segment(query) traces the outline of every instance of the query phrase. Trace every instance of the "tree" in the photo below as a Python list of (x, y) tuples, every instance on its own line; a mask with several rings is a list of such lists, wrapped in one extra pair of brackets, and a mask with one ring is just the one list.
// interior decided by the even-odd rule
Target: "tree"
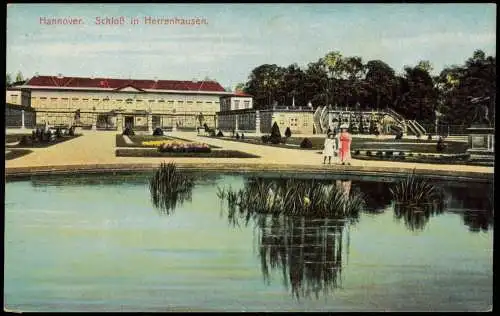
[(384, 103), (386, 106), (394, 104), (394, 93), (396, 89), (396, 82), (395, 71), (391, 67), (381, 60), (372, 60), (367, 62), (366, 67), (366, 75), (365, 80), (368, 86), (369, 92), (369, 102), (371, 103), (371, 107), (375, 106), (378, 110)]
[(249, 80), (246, 85), (246, 92), (254, 96), (254, 100), (255, 108), (260, 109), (269, 107), (277, 100), (282, 100), (283, 96), (282, 90), (284, 79), (285, 69), (274, 64), (265, 64), (253, 69), (249, 77)]
[(281, 135), (279, 127), (277, 123), (278, 122), (274, 122), (271, 129), (270, 141), (275, 144), (280, 143), (281, 141)]
[(245, 83), (238, 83), (235, 87), (235, 91), (245, 91), (245, 87), (246, 87)]
[(285, 137), (288, 138), (292, 136), (292, 135), (291, 131), (289, 127), (287, 127), (285, 131)]
[(7, 73), (6, 74), (6, 87), (9, 87), (12, 83), (12, 79), (11, 74)]
[(16, 82), (19, 82), (24, 81), (22, 73), (19, 71), (16, 76)]

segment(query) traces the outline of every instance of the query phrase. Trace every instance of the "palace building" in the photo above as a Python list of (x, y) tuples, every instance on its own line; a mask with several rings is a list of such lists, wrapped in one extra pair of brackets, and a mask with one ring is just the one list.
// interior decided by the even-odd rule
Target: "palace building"
[(95, 129), (121, 129), (127, 126), (140, 130), (158, 127), (167, 128), (171, 127), (192, 129), (200, 125), (200, 119), (210, 127), (216, 127), (217, 123), (216, 112), (220, 111), (220, 103), (221, 97), (234, 95), (230, 92), (226, 92), (220, 84), (214, 81), (135, 80), (129, 79), (66, 77), (60, 76), (34, 76), (23, 84), (12, 87), (7, 90), (7, 102), (32, 107), (36, 112), (36, 124), (42, 124), (46, 122), (50, 125), (69, 125), (73, 124), (91, 127)]

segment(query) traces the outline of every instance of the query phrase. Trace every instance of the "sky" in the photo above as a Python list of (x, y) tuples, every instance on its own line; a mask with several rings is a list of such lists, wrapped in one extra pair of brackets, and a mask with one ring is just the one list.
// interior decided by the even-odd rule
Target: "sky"
[[(253, 68), (265, 64), (284, 66), (296, 63), (303, 68), (331, 51), (339, 51), (345, 56), (361, 56), (364, 62), (374, 59), (383, 60), (400, 73), (405, 65), (416, 65), (419, 60), (430, 60), (436, 74), (446, 66), (464, 63), (476, 49), (482, 49), (489, 55), (496, 55), (496, 4), (185, 4), (31, 4), (9, 4), (7, 8), (7, 72), (15, 75), (19, 70), (26, 78), (36, 74), (69, 76), (175, 80), (201, 80), (207, 77), (216, 80), (225, 87), (232, 87), (241, 82), (246, 82)], [(144, 18), (148, 16), (162, 18), (206, 19), (207, 25), (145, 25)], [(81, 18), (83, 23), (79, 25), (46, 25), (39, 23), (41, 18)], [(95, 25), (96, 18), (117, 17), (125, 16), (126, 25)], [(141, 22), (133, 25), (128, 22), (133, 16)]]

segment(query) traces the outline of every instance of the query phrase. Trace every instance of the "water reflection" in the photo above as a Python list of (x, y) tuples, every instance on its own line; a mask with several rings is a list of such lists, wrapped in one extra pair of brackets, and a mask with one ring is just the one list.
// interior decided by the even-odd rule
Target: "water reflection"
[(365, 181), (356, 181), (352, 183), (353, 187), (360, 189), (358, 190), (363, 193), (365, 202), (365, 206), (364, 211), (368, 213), (377, 214), (381, 213), (388, 208), (391, 204), (393, 199), (389, 187), (390, 183), (385, 182)]
[[(311, 216), (311, 212), (301, 216), (285, 215), (288, 213), (275, 210), (271, 211), (265, 206), (275, 202), (269, 200), (268, 189), (278, 187), (281, 180), (265, 179), (250, 179), (245, 185), (244, 189), (235, 193), (219, 191), (219, 198), (227, 200), (229, 225), (246, 225), (253, 224), (255, 228), (254, 233), (264, 281), (269, 284), (272, 279), (271, 275), (273, 271), (280, 274), (284, 287), (297, 299), (326, 296), (341, 286), (341, 276), (343, 260), (343, 250), (348, 254), (349, 244), (347, 237), (347, 246), (343, 249), (345, 232), (350, 222), (355, 221), (360, 212), (330, 212), (336, 216)], [(333, 206), (346, 207), (351, 199), (359, 199), (357, 193), (351, 192), (352, 181), (336, 181), (333, 186), (342, 195), (341, 202)], [(246, 207), (245, 198), (253, 198), (251, 207)], [(363, 204), (355, 204), (359, 207)]]
[(463, 220), (464, 224), (468, 227), (470, 232), (482, 232), (480, 231), (486, 232), (493, 228), (494, 222), (493, 212), (489, 211), (465, 211), (462, 215)]
[(192, 197), (192, 191), (194, 186), (195, 180), (192, 176), (189, 176), (179, 171), (174, 163), (162, 163), (159, 169), (155, 172), (150, 181), (149, 186), (150, 194), (152, 203), (156, 209), (160, 211), (160, 213), (168, 215), (175, 210), (176, 207), (181, 205), (187, 201), (191, 201)]
[(271, 269), (281, 274), (283, 284), (297, 300), (303, 297), (309, 298), (314, 297), (318, 299), (321, 295), (328, 295), (341, 285), (341, 280), (344, 228), (345, 222), (337, 220), (322, 219), (318, 220), (303, 217), (271, 216), (262, 215), (258, 220), (257, 241), (262, 272), (265, 282), (270, 283)]

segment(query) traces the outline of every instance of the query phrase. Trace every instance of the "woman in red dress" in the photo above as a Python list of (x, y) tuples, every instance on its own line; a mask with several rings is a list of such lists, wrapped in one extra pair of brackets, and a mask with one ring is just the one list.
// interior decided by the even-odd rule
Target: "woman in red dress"
[(350, 134), (348, 133), (348, 129), (347, 125), (342, 125), (341, 128), (341, 132), (339, 136), (340, 146), (339, 152), (340, 160), (343, 165), (347, 162), (348, 165), (350, 165), (351, 153), (351, 146), (352, 138)]

